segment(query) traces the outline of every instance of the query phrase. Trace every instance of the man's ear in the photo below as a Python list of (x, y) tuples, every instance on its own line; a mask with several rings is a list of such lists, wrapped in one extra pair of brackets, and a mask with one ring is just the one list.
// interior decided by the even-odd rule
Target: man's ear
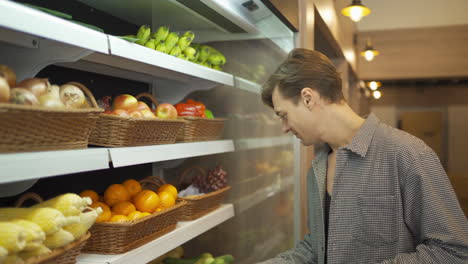
[(304, 105), (308, 108), (310, 109), (311, 108), (320, 101), (320, 95), (314, 90), (308, 87), (306, 87), (301, 90), (301, 100)]

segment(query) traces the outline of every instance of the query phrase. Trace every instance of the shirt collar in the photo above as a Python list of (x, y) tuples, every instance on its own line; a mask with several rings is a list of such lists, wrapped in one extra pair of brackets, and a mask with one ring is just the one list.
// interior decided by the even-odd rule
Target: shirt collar
[(347, 149), (363, 157), (365, 157), (371, 142), (376, 129), (380, 121), (372, 112), (367, 118), (354, 137), (351, 142), (347, 145), (342, 148)]

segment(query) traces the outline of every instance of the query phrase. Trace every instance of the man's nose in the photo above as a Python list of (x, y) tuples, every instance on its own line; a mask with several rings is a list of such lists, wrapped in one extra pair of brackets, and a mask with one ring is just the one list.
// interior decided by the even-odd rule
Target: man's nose
[(291, 128), (289, 126), (286, 122), (283, 122), (282, 127), (283, 133), (285, 133), (285, 134), (289, 132), (290, 132)]

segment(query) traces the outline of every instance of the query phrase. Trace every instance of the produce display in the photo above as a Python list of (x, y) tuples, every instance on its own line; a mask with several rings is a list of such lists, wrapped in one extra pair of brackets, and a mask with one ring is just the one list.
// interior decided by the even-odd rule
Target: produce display
[(212, 192), (225, 188), (227, 185), (227, 178), (228, 174), (227, 173), (220, 164), (213, 169), (209, 170), (206, 174), (199, 174), (192, 179), (192, 183), (185, 189), (180, 192), (179, 196), (189, 198), (198, 195), (206, 194)]
[(117, 96), (113, 99), (109, 96), (105, 96), (99, 100), (98, 99), (98, 104), (100, 107), (105, 109), (104, 114), (114, 115), (126, 117), (137, 117), (152, 118), (173, 119), (177, 118), (178, 114), (177, 110), (172, 104), (166, 103), (159, 104), (155, 109), (150, 108), (146, 103), (142, 101), (138, 101), (134, 96), (127, 94), (122, 94)]
[(150, 262), (148, 264), (234, 264), (234, 257), (228, 254), (220, 256), (215, 257), (210, 253), (207, 252), (193, 258), (183, 258), (184, 254), (184, 249), (180, 246)]
[(132, 39), (137, 39), (136, 43), (157, 51), (161, 52), (208, 67), (217, 70), (221, 71), (226, 62), (225, 56), (219, 51), (211, 46), (194, 43), (192, 42), (196, 35), (191, 31), (187, 31), (180, 35), (175, 32), (170, 32), (168, 26), (161, 26), (156, 30), (152, 32), (151, 28), (147, 25), (141, 25), (136, 35), (131, 35), (123, 36)]
[(83, 85), (77, 82), (70, 82), (59, 86), (59, 85), (52, 84), (45, 78), (28, 78), (18, 83), (16, 81), (16, 75), (12, 69), (5, 65), (0, 65), (0, 102), (24, 105), (42, 106), (50, 108), (65, 108), (74, 109), (87, 108), (91, 107), (82, 89)]
[(86, 197), (92, 201), (91, 208), (101, 208), (103, 213), (96, 219), (96, 222), (120, 222), (133, 220), (141, 218), (174, 206), (178, 195), (178, 191), (173, 185), (167, 184), (160, 186), (156, 192), (142, 188), (141, 183), (133, 179), (129, 179), (120, 184), (113, 184), (107, 187), (102, 197), (96, 192), (92, 190), (85, 190), (80, 193), (80, 197)]
[(196, 101), (192, 99), (187, 99), (185, 103), (179, 103), (175, 105), (175, 107), (177, 111), (178, 116), (200, 117), (211, 119), (215, 118), (214, 117), (213, 112), (208, 109), (206, 109), (206, 107), (203, 103)]
[(0, 244), (0, 260), (4, 257), (4, 263), (19, 263), (30, 258), (50, 253), (54, 249), (61, 248), (84, 236), (102, 212), (102, 209), (93, 209), (88, 206), (92, 203), (91, 198), (84, 198), (72, 193), (67, 193), (56, 197), (28, 208), (0, 208)]

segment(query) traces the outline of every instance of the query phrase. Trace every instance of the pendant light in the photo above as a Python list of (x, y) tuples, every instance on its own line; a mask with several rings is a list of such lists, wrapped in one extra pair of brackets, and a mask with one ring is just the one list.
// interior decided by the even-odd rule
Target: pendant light
[(380, 86), (381, 88), (382, 83), (377, 81), (371, 81), (369, 82), (368, 83), (368, 87), (373, 91), (377, 90)]
[(373, 60), (375, 56), (379, 55), (379, 52), (373, 48), (372, 44), (371, 44), (370, 40), (368, 40), (364, 51), (361, 52), (361, 56), (363, 56), (367, 61), (371, 61)]
[(342, 9), (342, 14), (349, 17), (352, 21), (356, 22), (360, 21), (363, 17), (369, 15), (372, 11), (367, 7), (362, 4), (361, 0), (353, 0), (351, 4), (351, 5), (348, 6)]
[(381, 98), (382, 94), (381, 92), (377, 90), (378, 91), (373, 91), (372, 96), (373, 94), (374, 99), (375, 99), (377, 100)]

